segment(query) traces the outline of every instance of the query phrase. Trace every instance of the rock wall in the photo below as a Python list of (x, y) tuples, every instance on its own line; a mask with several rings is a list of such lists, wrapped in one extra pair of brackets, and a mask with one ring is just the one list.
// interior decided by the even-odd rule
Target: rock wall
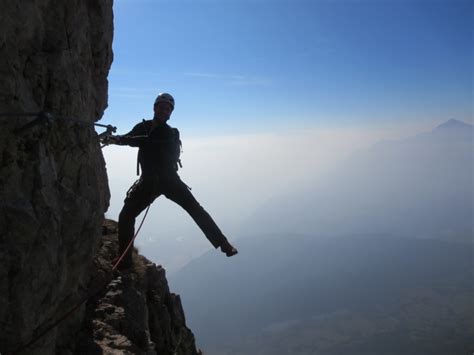
[[(89, 281), (93, 257), (100, 235), (104, 212), (108, 207), (109, 194), (105, 166), (96, 134), (91, 123), (100, 119), (107, 104), (107, 76), (112, 60), (112, 47), (113, 25), (112, 0), (22, 0), (16, 1), (0, 0), (0, 113), (49, 111), (56, 116), (49, 125), (39, 124), (20, 134), (18, 129), (35, 117), (0, 116), (0, 353), (4, 354), (16, 350), (41, 330), (40, 328), (68, 309), (79, 297)], [(23, 349), (19, 353), (32, 354), (66, 353), (84, 313), (80, 310), (28, 349)], [(76, 124), (63, 117), (79, 119), (90, 124)]]
[[(112, 259), (117, 257), (117, 224), (108, 220), (103, 228), (104, 214), (108, 206), (109, 196), (105, 164), (93, 123), (101, 118), (107, 104), (107, 76), (112, 60), (112, 45), (113, 27), (112, 0), (24, 0), (16, 1), (0, 0), (0, 193), (0, 354), (156, 354), (184, 354), (197, 355), (193, 334), (186, 326), (179, 296), (170, 293), (163, 269), (134, 253), (135, 265), (132, 271), (112, 272)], [(52, 113), (49, 119), (26, 116), (19, 114), (41, 112)], [(67, 318), (56, 326), (50, 326), (67, 314)], [(76, 304), (82, 306), (69, 313)]]

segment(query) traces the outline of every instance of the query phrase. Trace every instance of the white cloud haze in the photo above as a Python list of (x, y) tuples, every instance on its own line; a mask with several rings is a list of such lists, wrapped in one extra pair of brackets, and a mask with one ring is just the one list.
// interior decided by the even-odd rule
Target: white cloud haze
[[(337, 128), (311, 129), (281, 133), (211, 137), (187, 137), (182, 130), (183, 150), (182, 157), (183, 167), (179, 172), (183, 181), (191, 187), (194, 195), (203, 206), (213, 217), (225, 234), (232, 240), (237, 234), (245, 220), (272, 197), (289, 193), (310, 182), (315, 183), (339, 163), (357, 150), (365, 148), (382, 139), (392, 139), (414, 134), (416, 130), (426, 130), (426, 128), (401, 125), (397, 127), (371, 128)], [(162, 196), (153, 204), (136, 244), (140, 247), (142, 252), (156, 262), (170, 269), (180, 266), (190, 258), (194, 257), (212, 247), (192, 220), (181, 208)], [(119, 146), (108, 146), (104, 150), (111, 193), (111, 202), (107, 217), (117, 220), (126, 191), (136, 179), (136, 149)], [(137, 220), (138, 225), (141, 215)]]

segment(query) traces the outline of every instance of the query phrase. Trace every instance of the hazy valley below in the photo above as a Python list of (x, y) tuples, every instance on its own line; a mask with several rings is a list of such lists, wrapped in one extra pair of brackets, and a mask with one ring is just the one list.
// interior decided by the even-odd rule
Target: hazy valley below
[(195, 331), (200, 346), (210, 354), (385, 354), (456, 354), (473, 347), (472, 278), (472, 250), (467, 246), (439, 241), (411, 239), (375, 235), (334, 238), (321, 238), (297, 235), (271, 235), (240, 239), (240, 257), (222, 265), (209, 252), (170, 278), (171, 286), (181, 294), (188, 321)]
[(302, 186), (293, 194), (276, 197), (255, 213), (242, 230), (243, 236), (236, 240), (240, 253), (237, 257), (223, 261), (212, 252), (205, 254), (169, 277), (172, 288), (181, 294), (189, 323), (195, 332), (198, 343), (206, 354), (348, 354), (352, 355), (385, 354), (468, 354), (474, 350), (473, 273), (472, 239), (473, 219), (472, 161), (473, 157), (472, 126), (451, 119), (429, 132), (399, 141), (385, 141), (355, 154), (325, 178), (310, 186)]

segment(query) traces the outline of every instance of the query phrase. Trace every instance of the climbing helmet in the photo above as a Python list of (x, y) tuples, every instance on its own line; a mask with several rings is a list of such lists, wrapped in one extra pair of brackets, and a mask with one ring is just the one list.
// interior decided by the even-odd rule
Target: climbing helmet
[(160, 93), (157, 97), (154, 103), (154, 105), (155, 105), (161, 102), (165, 102), (171, 105), (174, 110), (175, 102), (173, 96), (167, 93)]

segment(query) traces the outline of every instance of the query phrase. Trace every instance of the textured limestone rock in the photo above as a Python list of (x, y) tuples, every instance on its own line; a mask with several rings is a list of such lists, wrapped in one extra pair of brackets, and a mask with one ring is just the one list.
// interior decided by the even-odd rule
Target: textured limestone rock
[(150, 354), (171, 355), (186, 354), (193, 355), (200, 354), (196, 349), (193, 333), (186, 327), (184, 314), (179, 296), (174, 294), (170, 293), (163, 268), (134, 253), (134, 266), (129, 270), (112, 272), (112, 260), (116, 259), (118, 250), (117, 226), (115, 222), (108, 220), (105, 225), (104, 234), (99, 251), (95, 259), (95, 277), (90, 286), (91, 294), (98, 290), (100, 291), (88, 301), (86, 316), (82, 333), (78, 338), (76, 350), (76, 354)]
[[(31, 339), (46, 324), (70, 307), (78, 298), (89, 280), (93, 254), (99, 239), (103, 214), (107, 207), (109, 196), (105, 166), (93, 125), (80, 125), (55, 118), (50, 125), (38, 125), (20, 135), (17, 129), (35, 118), (10, 116), (0, 118), (0, 351), (4, 355)], [(91, 123), (100, 118), (107, 104), (107, 75), (112, 59), (111, 49), (113, 29), (112, 0), (24, 0), (16, 1), (0, 0), (0, 112), (28, 112), (49, 111), (58, 116), (76, 118)], [(74, 334), (80, 324), (83, 312), (78, 311), (30, 348), (20, 351), (26, 354), (68, 353)]]

